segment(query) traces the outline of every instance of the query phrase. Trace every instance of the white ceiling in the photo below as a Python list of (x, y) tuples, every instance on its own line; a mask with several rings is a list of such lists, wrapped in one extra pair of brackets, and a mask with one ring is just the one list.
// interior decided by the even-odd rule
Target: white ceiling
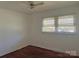
[[(77, 1), (43, 1), (44, 3), (44, 5), (40, 5), (35, 7), (36, 8), (30, 9), (30, 8), (27, 1), (0, 1), (0, 7), (3, 8), (9, 9), (22, 12), (30, 13), (39, 12), (47, 10), (54, 9), (62, 7), (65, 7), (70, 5), (79, 4), (79, 2)], [(33, 3), (39, 3), (37, 1)]]

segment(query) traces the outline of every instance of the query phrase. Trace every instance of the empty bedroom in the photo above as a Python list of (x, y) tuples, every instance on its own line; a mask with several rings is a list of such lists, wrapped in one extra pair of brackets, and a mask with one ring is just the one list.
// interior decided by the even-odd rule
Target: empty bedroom
[(47, 1), (43, 1), (39, 0), (41, 1), (0, 1), (0, 58), (79, 58), (79, 1)]

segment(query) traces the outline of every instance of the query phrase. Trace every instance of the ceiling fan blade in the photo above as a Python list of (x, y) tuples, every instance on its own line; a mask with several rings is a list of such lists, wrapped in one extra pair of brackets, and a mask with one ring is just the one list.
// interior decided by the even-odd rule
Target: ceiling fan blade
[(34, 6), (43, 5), (45, 3), (42, 2), (41, 3), (35, 4), (34, 5)]
[(36, 1), (36, 3), (33, 1), (28, 1), (28, 3), (24, 2), (26, 4), (32, 9), (36, 7), (35, 6), (43, 5), (45, 3), (43, 2), (39, 2), (37, 3)]

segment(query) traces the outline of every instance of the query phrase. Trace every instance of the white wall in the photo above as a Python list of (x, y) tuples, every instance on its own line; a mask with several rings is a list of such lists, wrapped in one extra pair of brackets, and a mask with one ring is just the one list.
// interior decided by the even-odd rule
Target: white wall
[(5, 9), (1, 9), (0, 7), (0, 56), (8, 53), (16, 50), (23, 47), (28, 45), (29, 33), (28, 35), (29, 31), (28, 33), (29, 27), (28, 29), (29, 23), (29, 19), (30, 19), (29, 15), (19, 12), (9, 10)]
[[(67, 50), (76, 50), (79, 56), (79, 8), (76, 6), (72, 6), (70, 7), (60, 8), (58, 9), (46, 11), (40, 13), (36, 13), (32, 15), (33, 19), (31, 22), (33, 23), (31, 23), (31, 27), (30, 30), (31, 28), (30, 35), (31, 35), (30, 40), (31, 44), (37, 46), (49, 49), (53, 50), (62, 51), (63, 52)], [(75, 20), (77, 31), (77, 32), (73, 34), (69, 34), (67, 35), (68, 34), (56, 33), (44, 33), (41, 31), (42, 25), (42, 21), (44, 17), (55, 16), (65, 15), (66, 14), (75, 14)]]

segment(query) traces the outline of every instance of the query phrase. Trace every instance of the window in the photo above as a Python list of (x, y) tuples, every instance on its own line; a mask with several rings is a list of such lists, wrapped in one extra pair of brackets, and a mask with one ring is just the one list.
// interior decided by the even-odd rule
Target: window
[(66, 16), (60, 16), (47, 18), (44, 18), (43, 23), (42, 31), (45, 32), (75, 32), (74, 18), (74, 16), (72, 15), (68, 15)]
[(43, 26), (42, 31), (45, 32), (54, 32), (55, 30), (55, 25), (54, 18), (52, 17), (50, 18), (45, 18), (43, 22)]

